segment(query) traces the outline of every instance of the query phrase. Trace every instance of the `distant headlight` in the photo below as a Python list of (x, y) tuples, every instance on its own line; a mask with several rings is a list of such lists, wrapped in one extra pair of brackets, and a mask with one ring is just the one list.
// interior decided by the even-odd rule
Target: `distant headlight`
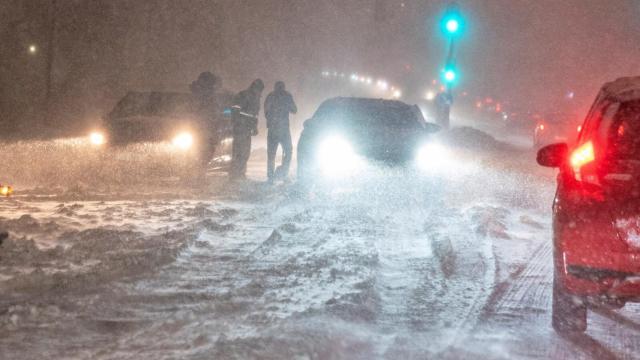
[(187, 150), (191, 148), (194, 142), (193, 137), (190, 133), (186, 132), (182, 132), (177, 135), (173, 138), (172, 143), (174, 146), (182, 150)]
[(91, 132), (89, 136), (90, 143), (97, 146), (103, 145), (106, 141), (106, 139), (103, 133), (99, 132)]
[(0, 195), (7, 197), (8, 197), (13, 194), (13, 189), (11, 186), (5, 185), (0, 185)]
[(323, 175), (330, 177), (341, 177), (353, 175), (361, 165), (361, 160), (349, 142), (340, 136), (332, 136), (323, 140), (320, 144), (317, 150), (317, 159), (319, 167)]
[(433, 171), (440, 171), (450, 166), (451, 158), (450, 154), (447, 148), (437, 143), (430, 143), (421, 147), (418, 151), (415, 159), (417, 167), (422, 171), (428, 172)]

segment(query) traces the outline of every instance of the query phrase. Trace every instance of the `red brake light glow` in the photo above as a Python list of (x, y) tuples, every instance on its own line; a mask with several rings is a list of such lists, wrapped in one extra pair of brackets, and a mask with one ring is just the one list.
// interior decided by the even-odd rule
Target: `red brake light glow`
[(579, 147), (571, 154), (570, 161), (571, 165), (576, 171), (583, 166), (595, 160), (594, 150), (592, 142), (588, 141)]

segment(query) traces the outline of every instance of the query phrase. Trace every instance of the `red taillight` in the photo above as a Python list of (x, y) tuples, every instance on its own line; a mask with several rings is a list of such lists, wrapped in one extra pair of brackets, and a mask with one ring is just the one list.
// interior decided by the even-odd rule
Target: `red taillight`
[(540, 130), (544, 130), (545, 128), (544, 124), (541, 124), (538, 126)]
[(580, 125), (577, 127), (577, 131), (578, 133), (581, 132), (582, 128), (582, 125)]
[(576, 170), (589, 163), (595, 160), (594, 150), (593, 145), (591, 141), (590, 141), (578, 147), (571, 155), (570, 160), (571, 166)]
[(594, 147), (592, 142), (588, 141), (572, 152), (569, 161), (573, 171), (575, 179), (578, 181), (583, 181), (590, 184), (599, 185), (598, 179), (591, 166), (585, 173), (583, 167), (593, 162), (595, 159)]

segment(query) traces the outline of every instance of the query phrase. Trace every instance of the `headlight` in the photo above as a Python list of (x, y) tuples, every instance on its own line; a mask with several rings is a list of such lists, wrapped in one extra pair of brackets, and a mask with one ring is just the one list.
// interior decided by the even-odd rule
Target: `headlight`
[(415, 160), (416, 162), (416, 166), (421, 170), (427, 172), (436, 171), (440, 171), (450, 166), (451, 157), (447, 148), (437, 143), (431, 143), (423, 146), (418, 150)]
[(106, 139), (103, 133), (99, 132), (91, 132), (89, 136), (90, 143), (97, 146), (103, 145), (106, 141)]
[(322, 141), (317, 151), (317, 161), (323, 175), (330, 177), (339, 177), (352, 175), (358, 169), (361, 164), (361, 160), (358, 156), (349, 142), (340, 136), (332, 136)]
[(0, 195), (7, 197), (8, 197), (13, 194), (13, 189), (11, 186), (5, 185), (0, 185)]
[(172, 141), (173, 145), (182, 150), (187, 150), (191, 148), (193, 144), (193, 137), (190, 133), (186, 132), (182, 132), (175, 136)]

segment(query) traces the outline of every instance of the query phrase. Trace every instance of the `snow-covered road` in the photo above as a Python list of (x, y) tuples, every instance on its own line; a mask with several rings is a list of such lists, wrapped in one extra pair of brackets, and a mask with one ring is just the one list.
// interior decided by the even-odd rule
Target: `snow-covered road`
[(294, 185), (268, 186), (257, 181), (178, 194), (162, 190), (149, 190), (144, 195), (131, 189), (107, 193), (51, 193), (41, 189), (0, 201), (0, 227), (12, 234), (0, 248), (0, 359), (40, 359), (45, 352), (52, 358), (106, 359), (251, 358), (346, 359), (397, 358), (556, 358), (634, 358), (640, 346), (640, 318), (634, 305), (622, 311), (605, 311), (591, 316), (588, 334), (567, 340), (556, 336), (550, 326), (551, 277), (550, 206), (554, 188), (551, 174), (534, 169), (532, 153), (521, 153), (516, 157), (494, 149), (485, 153), (457, 150), (446, 166), (427, 176), (407, 170), (374, 171), (366, 181), (299, 193)]

